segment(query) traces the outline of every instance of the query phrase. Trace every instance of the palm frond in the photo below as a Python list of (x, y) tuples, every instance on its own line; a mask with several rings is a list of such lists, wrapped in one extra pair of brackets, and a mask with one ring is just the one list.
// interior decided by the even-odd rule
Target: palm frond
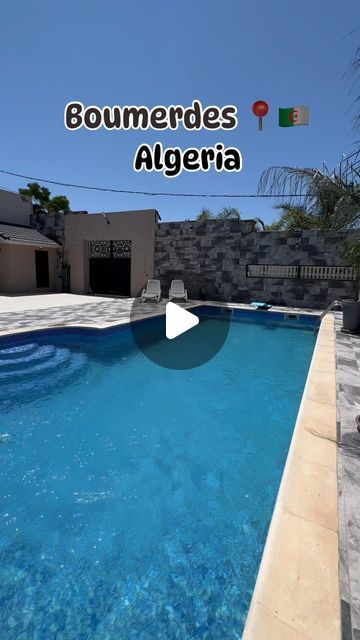
[[(326, 229), (350, 229), (359, 227), (360, 205), (360, 184), (349, 182), (334, 171), (329, 174), (314, 168), (276, 167), (270, 168), (263, 172), (259, 182), (258, 192), (262, 194), (273, 195), (278, 208), (286, 209), (286, 207), (302, 207), (307, 213), (317, 219), (316, 227)], [(281, 199), (285, 195), (289, 202), (285, 205)]]

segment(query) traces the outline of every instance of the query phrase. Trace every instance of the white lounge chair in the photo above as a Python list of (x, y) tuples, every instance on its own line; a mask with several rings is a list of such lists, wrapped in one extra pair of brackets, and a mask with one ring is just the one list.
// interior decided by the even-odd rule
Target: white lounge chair
[(169, 302), (173, 299), (175, 299), (187, 301), (187, 291), (184, 286), (184, 282), (181, 280), (174, 280), (171, 282), (171, 286), (169, 292)]
[(161, 296), (161, 288), (160, 281), (156, 279), (149, 279), (147, 283), (146, 287), (143, 291), (141, 297), (141, 301), (143, 302), (146, 300), (156, 300), (156, 302), (160, 302)]

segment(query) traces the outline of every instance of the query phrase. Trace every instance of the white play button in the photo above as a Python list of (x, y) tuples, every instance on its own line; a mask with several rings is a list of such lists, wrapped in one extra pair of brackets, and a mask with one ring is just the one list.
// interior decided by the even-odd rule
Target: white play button
[(199, 323), (199, 317), (175, 304), (169, 301), (166, 305), (166, 336), (168, 339), (172, 339), (191, 329)]
[[(141, 302), (140, 295), (135, 298), (131, 308), (131, 316), (130, 329), (134, 343), (139, 351), (154, 364), (172, 370), (189, 370), (203, 365), (213, 358), (222, 348), (227, 338), (231, 322), (232, 314), (223, 312), (218, 308), (204, 304), (195, 306), (190, 303), (188, 307), (177, 301), (165, 303), (162, 312), (159, 305), (159, 315), (145, 319), (145, 303)], [(163, 312), (166, 304), (166, 314)], [(144, 319), (139, 322), (139, 316)]]

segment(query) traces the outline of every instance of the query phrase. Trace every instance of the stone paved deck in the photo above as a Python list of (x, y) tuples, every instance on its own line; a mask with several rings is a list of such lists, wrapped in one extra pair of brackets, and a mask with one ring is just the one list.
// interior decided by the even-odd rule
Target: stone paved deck
[(340, 591), (342, 615), (342, 640), (360, 640), (360, 494), (359, 490), (360, 468), (360, 435), (356, 428), (355, 419), (360, 413), (360, 336), (341, 334), (342, 313), (335, 313), (336, 339), (337, 416), (338, 466), (340, 569)]
[[(4, 312), (0, 313), (0, 334), (20, 330), (68, 325), (98, 326), (103, 327), (129, 320), (133, 299), (114, 299), (110, 298), (105, 301), (101, 301), (63, 306)], [(158, 304), (147, 302), (142, 304), (141, 309), (137, 314), (145, 317), (152, 314), (165, 312), (165, 301)]]

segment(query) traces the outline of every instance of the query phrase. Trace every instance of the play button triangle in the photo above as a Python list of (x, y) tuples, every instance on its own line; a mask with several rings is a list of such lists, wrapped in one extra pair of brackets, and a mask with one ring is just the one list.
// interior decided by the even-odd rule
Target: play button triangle
[(199, 318), (195, 315), (172, 302), (168, 302), (166, 305), (166, 337), (169, 339), (173, 339), (197, 325), (199, 322)]

